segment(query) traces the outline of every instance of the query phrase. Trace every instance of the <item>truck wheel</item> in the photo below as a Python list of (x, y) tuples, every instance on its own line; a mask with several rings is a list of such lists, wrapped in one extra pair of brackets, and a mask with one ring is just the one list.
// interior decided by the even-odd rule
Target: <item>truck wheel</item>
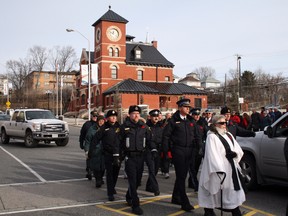
[(67, 145), (69, 141), (69, 137), (66, 137), (68, 138), (56, 140), (55, 142), (57, 146), (66, 146)]
[(5, 129), (2, 129), (1, 132), (1, 140), (2, 144), (8, 144), (10, 140), (10, 138), (6, 133)]
[(243, 154), (244, 155), (241, 161), (240, 160), (240, 165), (242, 169), (243, 172), (249, 176), (247, 177), (249, 178), (245, 179), (245, 183), (248, 189), (251, 190), (255, 189), (258, 187), (257, 176), (256, 169), (256, 165), (255, 161), (252, 156)]
[(27, 131), (25, 137), (25, 141), (24, 139), (25, 143), (25, 146), (31, 148), (36, 147), (38, 144), (40, 142), (34, 139), (33, 138), (32, 132), (31, 131)]

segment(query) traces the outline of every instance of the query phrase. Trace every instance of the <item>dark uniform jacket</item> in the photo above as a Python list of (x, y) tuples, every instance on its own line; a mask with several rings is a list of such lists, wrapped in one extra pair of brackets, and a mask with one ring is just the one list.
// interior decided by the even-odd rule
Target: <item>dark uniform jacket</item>
[(204, 151), (206, 139), (208, 130), (209, 130), (209, 127), (207, 122), (204, 118), (200, 117), (200, 119), (196, 122), (196, 126), (198, 130), (200, 140), (199, 144), (200, 145), (195, 147), (199, 150), (201, 149), (203, 151)]
[(162, 145), (163, 127), (163, 123), (162, 122), (158, 122), (155, 124), (152, 123), (150, 119), (148, 120), (147, 120), (146, 124), (148, 125), (151, 130), (153, 139), (155, 143), (156, 147), (158, 151), (161, 149)]
[(121, 125), (120, 130), (120, 135), (121, 149), (124, 153), (126, 155), (132, 152), (139, 152), (137, 153), (143, 152), (147, 149), (151, 150), (156, 148), (154, 141), (152, 139), (152, 135), (151, 131), (147, 125), (143, 122), (139, 120), (136, 124), (129, 119), (131, 118), (126, 118), (125, 122)]
[(110, 122), (105, 122), (105, 124), (97, 131), (96, 136), (97, 139), (102, 141), (103, 150), (105, 154), (110, 154), (115, 156), (119, 156), (119, 150), (120, 142), (119, 138), (120, 130), (120, 125), (117, 121), (113, 126)]
[(186, 120), (185, 121), (181, 119), (179, 110), (173, 114), (172, 118), (168, 121), (168, 123), (165, 127), (163, 133), (163, 148), (164, 154), (168, 153), (170, 140), (171, 140), (171, 150), (175, 147), (191, 147), (191, 148), (199, 145), (200, 140), (199, 133), (195, 125), (195, 122), (193, 118), (189, 115), (186, 116)]
[(234, 124), (230, 119), (227, 123), (227, 127), (228, 131), (232, 134), (235, 139), (236, 139), (236, 136), (245, 137), (255, 137), (255, 132), (248, 130), (245, 129), (241, 127), (236, 124)]

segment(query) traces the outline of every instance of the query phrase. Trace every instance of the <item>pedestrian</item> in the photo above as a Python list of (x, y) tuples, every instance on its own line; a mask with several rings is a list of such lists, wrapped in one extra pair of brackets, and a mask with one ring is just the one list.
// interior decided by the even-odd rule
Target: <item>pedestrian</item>
[(208, 125), (209, 127), (212, 121), (213, 113), (211, 109), (206, 109), (205, 112), (205, 119)]
[[(173, 191), (171, 203), (181, 205), (181, 209), (185, 211), (190, 211), (195, 208), (191, 205), (186, 193), (185, 184), (186, 179), (190, 164), (192, 159), (193, 154), (193, 147), (195, 143), (200, 141), (193, 118), (189, 115), (190, 107), (190, 99), (183, 98), (177, 102), (178, 107), (178, 111), (175, 112), (164, 129), (163, 134), (163, 148), (164, 154), (167, 154), (169, 148), (171, 148), (172, 158), (173, 163), (175, 168), (176, 178)], [(171, 146), (169, 146), (171, 140)]]
[(159, 187), (156, 177), (160, 164), (160, 156), (162, 145), (162, 141), (163, 129), (162, 125), (161, 120), (159, 116), (161, 112), (157, 109), (152, 109), (149, 113), (150, 118), (148, 119), (146, 123), (147, 125), (150, 129), (152, 133), (152, 136), (158, 152), (158, 156), (156, 157), (152, 157), (152, 153), (149, 150), (145, 152), (145, 161), (147, 165), (149, 173), (149, 174), (146, 185), (146, 191), (154, 193), (155, 196), (158, 196), (160, 194)]
[(137, 193), (137, 189), (141, 182), (144, 166), (144, 155), (145, 151), (150, 150), (153, 157), (157, 157), (158, 153), (154, 143), (152, 139), (152, 135), (151, 131), (147, 125), (142, 121), (140, 119), (141, 108), (136, 105), (131, 105), (129, 108), (129, 116), (121, 126), (120, 129), (121, 147), (124, 153), (125, 157), (125, 170), (128, 178), (128, 182), (129, 186), (126, 195), (126, 200), (128, 205), (132, 206), (132, 213), (138, 215), (142, 215), (143, 211), (140, 207), (139, 198)]
[(246, 137), (255, 137), (256, 135), (254, 131), (247, 130), (239, 126), (232, 121), (231, 122), (230, 116), (231, 118), (231, 109), (225, 106), (221, 109), (220, 113), (225, 116), (225, 118), (227, 126), (227, 130), (232, 134), (235, 139), (237, 137), (235, 136)]
[[(96, 125), (97, 123), (97, 112), (95, 111), (91, 111), (91, 119), (85, 122), (82, 127), (80, 131), (79, 141), (80, 145), (80, 148), (84, 150), (85, 140), (86, 135), (90, 127)], [(90, 164), (89, 159), (90, 158), (86, 157), (86, 178), (88, 178), (88, 180), (92, 180), (92, 173), (90, 169)]]
[(100, 128), (96, 133), (96, 139), (102, 142), (104, 159), (105, 163), (106, 177), (107, 190), (108, 200), (113, 202), (115, 199), (113, 195), (117, 193), (115, 189), (121, 164), (120, 159), (120, 142), (119, 138), (120, 130), (120, 125), (117, 121), (118, 112), (109, 109), (106, 115), (107, 120)]
[(239, 163), (244, 153), (234, 137), (227, 129), (225, 116), (221, 115), (215, 115), (212, 120), (212, 123), (210, 127), (210, 131), (208, 131), (207, 136), (205, 152), (199, 182), (198, 200), (200, 208), (204, 206), (205, 216), (216, 216), (216, 215), (213, 209), (217, 208), (221, 208), (221, 210), (232, 212), (232, 216), (240, 216), (241, 214), (239, 207), (245, 200), (245, 194), (241, 184), (237, 170), (240, 166)]
[(273, 120), (269, 114), (268, 110), (265, 110), (263, 113), (263, 118), (261, 119), (260, 126), (260, 130), (263, 131), (265, 127), (271, 125), (273, 122)]
[(190, 165), (189, 171), (188, 186), (189, 188), (193, 188), (196, 193), (198, 190), (198, 180), (197, 176), (200, 165), (201, 165), (202, 159), (204, 155), (205, 144), (207, 133), (209, 129), (208, 125), (204, 118), (201, 117), (201, 110), (198, 108), (194, 108), (190, 110), (190, 114), (194, 120), (196, 124), (195, 124), (198, 130), (199, 136), (200, 136), (200, 140), (199, 145), (193, 147), (193, 153), (192, 162)]
[(105, 171), (105, 165), (104, 161), (103, 150), (102, 141), (97, 139), (96, 133), (100, 130), (100, 125), (99, 127), (98, 121), (100, 121), (104, 119), (104, 117), (102, 116), (98, 116), (98, 119), (97, 124), (95, 124), (89, 128), (85, 138), (85, 143), (84, 147), (86, 156), (89, 160), (90, 166), (90, 170), (92, 171), (95, 178), (95, 186), (96, 188), (100, 188), (104, 183), (103, 178)]
[[(252, 131), (256, 132), (260, 130), (260, 128), (261, 120), (263, 116), (259, 113), (255, 110), (257, 109), (252, 109), (251, 120), (251, 125)], [(262, 114), (262, 111), (261, 112)]]

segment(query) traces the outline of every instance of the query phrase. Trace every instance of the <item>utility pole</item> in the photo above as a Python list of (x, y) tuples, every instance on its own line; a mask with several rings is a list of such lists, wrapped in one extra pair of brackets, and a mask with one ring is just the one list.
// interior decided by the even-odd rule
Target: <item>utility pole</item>
[(241, 56), (237, 54), (236, 53), (237, 63), (237, 71), (236, 71), (238, 76), (237, 81), (237, 106), (239, 110), (240, 113), (241, 111), (241, 105), (240, 101), (241, 91), (241, 86), (240, 82), (241, 78), (241, 68), (240, 64)]

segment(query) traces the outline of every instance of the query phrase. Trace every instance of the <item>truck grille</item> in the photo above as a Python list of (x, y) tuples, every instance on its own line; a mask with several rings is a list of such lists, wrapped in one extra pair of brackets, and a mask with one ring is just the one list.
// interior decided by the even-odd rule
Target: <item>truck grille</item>
[(43, 131), (46, 132), (61, 132), (63, 131), (65, 127), (64, 128), (64, 124), (46, 124), (44, 125), (43, 126)]

